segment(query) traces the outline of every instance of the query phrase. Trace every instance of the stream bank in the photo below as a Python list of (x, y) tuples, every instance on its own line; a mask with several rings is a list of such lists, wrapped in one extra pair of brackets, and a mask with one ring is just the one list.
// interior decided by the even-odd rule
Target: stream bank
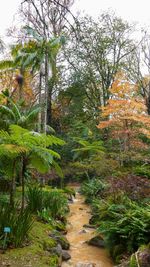
[(90, 207), (84, 203), (84, 197), (80, 194), (78, 192), (79, 187), (75, 187), (74, 185), (74, 189), (76, 190), (76, 197), (73, 202), (74, 203), (70, 203), (70, 213), (68, 217), (68, 231), (66, 236), (71, 245), (70, 248), (69, 252), (71, 256), (71, 259), (67, 262), (63, 262), (61, 267), (113, 267), (113, 264), (106, 249), (88, 245), (87, 242), (89, 240), (96, 235), (94, 229), (88, 228), (83, 227), (83, 225), (87, 225), (91, 216), (90, 209)]

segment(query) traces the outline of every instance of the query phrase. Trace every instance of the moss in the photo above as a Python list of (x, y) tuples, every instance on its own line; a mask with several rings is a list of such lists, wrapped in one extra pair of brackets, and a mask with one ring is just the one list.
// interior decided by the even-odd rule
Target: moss
[(7, 250), (5, 254), (0, 254), (0, 266), (4, 266), (19, 267), (29, 266), (36, 267), (41, 267), (58, 266), (56, 265), (50, 265), (51, 258), (52, 258), (52, 262), (54, 262), (54, 256), (56, 255), (51, 255), (49, 254), (51, 253), (44, 249), (44, 244), (50, 248), (56, 245), (56, 241), (49, 237), (50, 231), (51, 233), (51, 228), (48, 224), (44, 224), (40, 222), (35, 221), (32, 229), (29, 236), (30, 240), (28, 245), (24, 247), (15, 249), (11, 249)]
[(49, 262), (49, 267), (55, 267), (59, 266), (59, 259), (57, 255), (52, 255)]
[(64, 236), (59, 232), (55, 230), (55, 231), (52, 232), (50, 236), (55, 240), (56, 240), (57, 243), (61, 245), (62, 249), (68, 250), (70, 246), (69, 242), (65, 236)]
[(53, 229), (51, 225), (42, 223), (43, 222), (35, 221), (33, 227), (32, 226), (32, 231), (30, 233), (30, 238), (33, 240), (38, 239), (42, 240), (44, 237), (44, 239), (47, 238), (48, 240), (48, 236)]
[(54, 239), (50, 238), (47, 240), (48, 239), (44, 239), (41, 243), (43, 247), (43, 251), (44, 250), (50, 251), (49, 250), (57, 245), (57, 243)]

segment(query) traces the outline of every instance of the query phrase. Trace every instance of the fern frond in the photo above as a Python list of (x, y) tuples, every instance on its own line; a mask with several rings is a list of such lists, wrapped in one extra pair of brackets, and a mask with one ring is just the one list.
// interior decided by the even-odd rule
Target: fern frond
[(5, 114), (9, 116), (15, 120), (16, 118), (14, 112), (12, 111), (13, 110), (8, 107), (3, 105), (0, 105), (0, 113)]
[(59, 177), (63, 178), (64, 176), (64, 175), (61, 168), (58, 163), (54, 160), (53, 162), (53, 166), (55, 170)]
[(22, 154), (27, 152), (27, 149), (25, 147), (14, 145), (16, 144), (1, 144), (0, 147), (0, 157), (2, 157), (13, 158), (18, 156)]
[(42, 108), (38, 107), (37, 108), (33, 110), (27, 115), (26, 120), (27, 123), (33, 122), (33, 120), (37, 118), (38, 115), (41, 110), (41, 109)]
[(4, 139), (9, 140), (10, 136), (8, 132), (7, 131), (1, 130), (0, 133), (0, 140), (6, 140)]

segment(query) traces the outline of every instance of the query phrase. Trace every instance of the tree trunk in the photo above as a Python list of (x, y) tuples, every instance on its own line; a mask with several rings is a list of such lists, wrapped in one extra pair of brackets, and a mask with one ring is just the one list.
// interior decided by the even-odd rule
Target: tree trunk
[(47, 98), (47, 125), (52, 126), (52, 93), (54, 85), (53, 77), (52, 77), (49, 83), (48, 93)]
[(150, 89), (149, 87), (148, 97), (147, 95), (146, 103), (148, 115), (150, 115)]
[(21, 206), (21, 210), (24, 210), (25, 202), (25, 179), (26, 165), (26, 160), (24, 157), (22, 160), (22, 172), (21, 176), (22, 186), (22, 199)]
[(52, 94), (54, 90), (54, 88), (56, 84), (57, 75), (56, 64), (56, 56), (57, 55), (53, 56), (53, 62), (51, 64), (51, 70), (52, 74), (51, 74), (52, 76), (49, 82), (47, 98), (47, 125), (52, 126)]
[[(40, 108), (42, 108), (41, 105), (42, 107), (41, 103), (42, 103), (41, 97), (42, 83), (42, 75), (40, 71), (39, 82), (39, 91), (38, 100)], [(42, 119), (41, 115), (42, 117), (42, 112), (40, 111), (38, 115), (38, 132), (41, 133), (42, 125)]]
[(10, 206), (13, 207), (14, 205), (14, 194), (16, 186), (15, 182), (16, 182), (15, 172), (16, 174), (15, 169), (16, 165), (16, 161), (14, 159), (12, 170), (12, 178), (10, 192)]
[(44, 116), (43, 127), (43, 131), (46, 135), (47, 127), (47, 113), (48, 97), (48, 84), (49, 72), (48, 57), (47, 52), (45, 55), (45, 99), (44, 103), (45, 101)]

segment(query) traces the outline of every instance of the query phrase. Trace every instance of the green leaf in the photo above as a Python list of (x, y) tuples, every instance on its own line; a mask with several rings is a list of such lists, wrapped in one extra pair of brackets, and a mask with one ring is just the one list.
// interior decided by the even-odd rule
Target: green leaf
[(0, 105), (0, 113), (7, 114), (9, 116), (10, 115), (15, 121), (16, 117), (14, 113), (9, 107), (2, 105)]
[(55, 170), (59, 177), (60, 176), (62, 179), (64, 176), (64, 175), (61, 168), (57, 162), (53, 160), (53, 165), (55, 169)]

